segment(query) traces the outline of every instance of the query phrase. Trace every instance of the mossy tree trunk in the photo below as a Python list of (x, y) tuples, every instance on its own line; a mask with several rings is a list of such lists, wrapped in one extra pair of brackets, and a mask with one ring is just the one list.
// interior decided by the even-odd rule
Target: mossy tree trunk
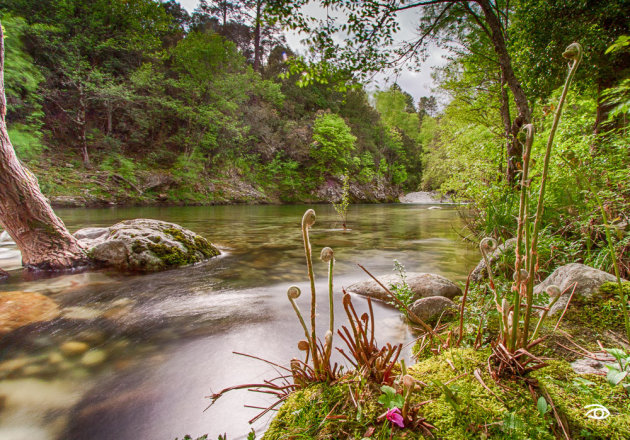
[(29, 269), (62, 270), (84, 265), (88, 263), (88, 259), (82, 246), (69, 232), (63, 223), (55, 214), (41, 191), (34, 175), (19, 162), (9, 138), (5, 119), (7, 107), (4, 85), (4, 36), (0, 25), (0, 225), (6, 230), (16, 243), (22, 254), (23, 265)]

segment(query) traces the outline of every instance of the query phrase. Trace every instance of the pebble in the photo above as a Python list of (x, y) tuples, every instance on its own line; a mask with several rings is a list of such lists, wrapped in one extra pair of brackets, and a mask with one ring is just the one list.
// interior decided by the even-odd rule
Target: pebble
[(103, 363), (107, 358), (107, 354), (104, 350), (94, 349), (87, 352), (82, 356), (81, 360), (81, 364), (87, 367), (94, 367), (99, 365)]
[(68, 341), (61, 345), (60, 349), (62, 353), (68, 356), (77, 356), (86, 352), (89, 348), (88, 344), (84, 342), (74, 341)]
[(64, 359), (63, 355), (60, 353), (55, 351), (55, 352), (50, 353), (48, 357), (48, 361), (49, 363), (54, 365), (62, 363)]
[(12, 359), (0, 363), (0, 372), (11, 373), (20, 369), (26, 366), (30, 361), (30, 359), (25, 357), (18, 358)]
[(102, 314), (102, 312), (98, 310), (85, 307), (78, 306), (74, 306), (63, 309), (61, 314), (64, 318), (68, 319), (77, 320), (94, 320), (100, 318)]
[(22, 371), (23, 376), (36, 376), (41, 374), (45, 369), (43, 366), (39, 365), (27, 365)]

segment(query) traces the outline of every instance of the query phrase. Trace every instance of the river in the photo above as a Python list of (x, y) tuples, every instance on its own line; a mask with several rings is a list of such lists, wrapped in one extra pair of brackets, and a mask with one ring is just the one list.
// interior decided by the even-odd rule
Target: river
[[(248, 353), (282, 364), (299, 355), (296, 345), (303, 334), (286, 296), (287, 287), (295, 283), (307, 292), (307, 280), (299, 223), (307, 206), (217, 206), (195, 207), (88, 209), (60, 209), (56, 211), (71, 231), (90, 226), (108, 226), (120, 220), (135, 218), (154, 218), (177, 223), (205, 236), (222, 250), (222, 256), (192, 267), (147, 275), (126, 275), (102, 271), (27, 281), (19, 268), (19, 258), (11, 246), (0, 247), (0, 267), (11, 269), (9, 281), (0, 285), (0, 291), (26, 291), (42, 293), (55, 300), (64, 310), (63, 317), (47, 323), (26, 326), (0, 339), (0, 440), (154, 440), (208, 434), (211, 440), (226, 432), (229, 439), (245, 438), (251, 427), (246, 422), (259, 412), (242, 405), (266, 406), (269, 401), (257, 394), (239, 390), (227, 395), (206, 411), (208, 395), (226, 386), (261, 381), (278, 374), (263, 362), (235, 355), (233, 351)], [(317, 221), (311, 232), (314, 256), (326, 245), (336, 250), (336, 323), (345, 324), (341, 300), (341, 287), (368, 278), (356, 265), (360, 262), (376, 275), (392, 273), (394, 259), (398, 259), (409, 271), (438, 273), (454, 281), (462, 281), (478, 260), (478, 252), (464, 244), (459, 234), (463, 226), (454, 207), (402, 205), (352, 205), (348, 217), (349, 232), (340, 230), (337, 216), (331, 206), (315, 206)], [(396, 310), (382, 304), (375, 304), (378, 343), (410, 343), (415, 338)], [(325, 328), (328, 317), (325, 263), (314, 261), (319, 290), (318, 321)], [(80, 362), (81, 356), (63, 353), (62, 346), (69, 341), (88, 345), (94, 355), (90, 362)], [(260, 437), (273, 412), (252, 425)], [(358, 297), (353, 300), (358, 310), (366, 310), (366, 300)], [(309, 307), (305, 293), (298, 301), (303, 311)]]

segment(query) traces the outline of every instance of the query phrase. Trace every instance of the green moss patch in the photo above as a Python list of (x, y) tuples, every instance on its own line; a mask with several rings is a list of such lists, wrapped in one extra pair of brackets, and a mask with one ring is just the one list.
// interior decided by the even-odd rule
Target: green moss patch
[[(433, 435), (441, 439), (555, 439), (559, 429), (551, 411), (541, 414), (537, 407), (537, 397), (546, 391), (569, 427), (572, 439), (627, 439), (630, 431), (630, 400), (621, 387), (611, 388), (602, 377), (595, 376), (581, 377), (575, 374), (568, 363), (563, 361), (549, 361), (549, 366), (531, 375), (538, 383), (538, 395), (534, 399), (524, 381), (503, 380), (500, 385), (496, 384), (487, 372), (487, 360), (490, 354), (489, 350), (456, 349), (422, 361), (410, 367), (409, 374), (426, 384), (412, 394), (411, 405), (424, 402), (419, 413), (436, 428)], [(378, 422), (376, 418), (386, 410), (376, 402), (381, 394), (376, 385), (365, 383), (352, 375), (333, 385), (318, 384), (292, 394), (281, 409), (265, 434), (264, 439), (331, 439), (362, 438), (373, 428), (372, 439), (423, 439), (422, 433), (396, 428), (391, 435), (389, 423)], [(601, 404), (611, 412), (606, 420), (595, 420), (588, 417), (587, 405)], [(485, 384), (475, 378), (475, 370)]]

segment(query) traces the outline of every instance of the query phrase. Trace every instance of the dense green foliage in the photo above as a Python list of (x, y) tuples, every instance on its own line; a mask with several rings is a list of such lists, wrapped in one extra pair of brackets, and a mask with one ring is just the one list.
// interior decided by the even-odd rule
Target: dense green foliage
[[(231, 201), (273, 201), (322, 200), (318, 188), (324, 184), (341, 185), (341, 177), (347, 168), (351, 185), (364, 185), (352, 194), (388, 187), (387, 195), (377, 195), (383, 200), (403, 188), (416, 189), (420, 173), (418, 126), (394, 128), (398, 122), (379, 116), (394, 111), (381, 104), (376, 112), (361, 85), (333, 68), (319, 69), (327, 75), (324, 81), (304, 82), (303, 70), (290, 70), (286, 61), (294, 55), (284, 44), (281, 32), (264, 14), (265, 2), (202, 2), (191, 15), (175, 1), (141, 0), (6, 0), (0, 7), (0, 17), (7, 33), (6, 73), (9, 132), (19, 155), (36, 173), (46, 194), (81, 196), (89, 201), (213, 203)], [(414, 109), (408, 117), (418, 119)]]

